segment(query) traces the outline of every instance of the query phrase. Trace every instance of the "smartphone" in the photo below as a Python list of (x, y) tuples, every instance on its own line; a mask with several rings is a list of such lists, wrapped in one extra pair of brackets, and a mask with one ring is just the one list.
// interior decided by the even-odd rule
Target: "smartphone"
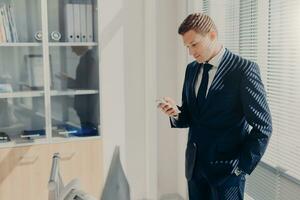
[(159, 105), (161, 104), (167, 104), (167, 102), (163, 99), (158, 99), (157, 101), (156, 99), (157, 107), (161, 106)]
[[(157, 106), (158, 109), (160, 105), (161, 104), (168, 104), (165, 100), (161, 98), (161, 99), (156, 100)], [(178, 112), (176, 113), (181, 113), (181, 112), (177, 107), (176, 105), (175, 107), (172, 107)]]

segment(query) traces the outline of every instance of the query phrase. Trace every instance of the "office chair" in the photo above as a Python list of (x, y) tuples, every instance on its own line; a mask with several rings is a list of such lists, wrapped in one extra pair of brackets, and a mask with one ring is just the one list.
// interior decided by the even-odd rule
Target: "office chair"
[(93, 197), (84, 192), (84, 191), (80, 190), (80, 181), (77, 179), (73, 179), (65, 186), (64, 186), (59, 170), (59, 164), (60, 158), (59, 153), (55, 153), (53, 156), (52, 161), (52, 165), (49, 182), (48, 183), (49, 196), (48, 200), (95, 200), (97, 199)]

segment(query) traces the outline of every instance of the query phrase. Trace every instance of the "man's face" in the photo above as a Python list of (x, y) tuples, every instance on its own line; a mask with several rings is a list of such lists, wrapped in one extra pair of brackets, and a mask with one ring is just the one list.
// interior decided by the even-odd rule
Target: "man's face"
[(214, 40), (210, 37), (210, 33), (209, 33), (204, 36), (201, 34), (193, 30), (190, 30), (182, 35), (183, 40), (184, 44), (188, 49), (189, 50), (189, 54), (195, 58), (199, 63), (202, 63), (209, 60), (211, 57), (213, 49), (214, 44)]

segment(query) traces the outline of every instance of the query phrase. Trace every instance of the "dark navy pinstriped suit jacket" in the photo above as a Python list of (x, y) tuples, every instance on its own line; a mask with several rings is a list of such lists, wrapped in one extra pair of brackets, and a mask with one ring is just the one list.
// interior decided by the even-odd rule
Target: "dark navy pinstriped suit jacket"
[(178, 108), (182, 111), (177, 120), (171, 120), (171, 126), (178, 128), (185, 128), (189, 127), (188, 142), (186, 152), (186, 176), (189, 181), (193, 175), (201, 174), (213, 182), (220, 180), (232, 175), (233, 162), (237, 161), (238, 167), (248, 174), (252, 172), (260, 160), (264, 153), (272, 132), (272, 126), (271, 117), (267, 102), (264, 87), (260, 75), (259, 69), (257, 64), (232, 53), (226, 48), (225, 53), (218, 68), (212, 83), (208, 91), (206, 101), (203, 105), (197, 105), (194, 87), (195, 81), (197, 74), (197, 68), (203, 66), (195, 61), (189, 64), (186, 69), (185, 77), (182, 95), (182, 105)]

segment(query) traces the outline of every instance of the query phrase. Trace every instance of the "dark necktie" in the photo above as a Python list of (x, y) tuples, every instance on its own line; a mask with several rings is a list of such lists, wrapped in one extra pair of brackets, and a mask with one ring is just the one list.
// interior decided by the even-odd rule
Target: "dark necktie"
[(206, 97), (206, 93), (208, 85), (209, 75), (209, 71), (212, 67), (212, 65), (207, 63), (206, 62), (203, 66), (203, 70), (202, 77), (199, 89), (198, 88), (197, 99), (198, 105), (202, 105), (205, 101)]

